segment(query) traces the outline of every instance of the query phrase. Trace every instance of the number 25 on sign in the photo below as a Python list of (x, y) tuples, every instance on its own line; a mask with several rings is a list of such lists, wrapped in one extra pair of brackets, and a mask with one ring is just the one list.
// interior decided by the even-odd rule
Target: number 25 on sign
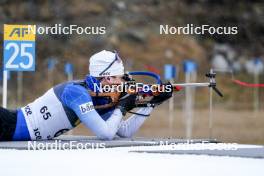
[(35, 71), (35, 35), (32, 30), (28, 30), (33, 27), (29, 25), (6, 25), (5, 23), (4, 28), (4, 70), (15, 71)]

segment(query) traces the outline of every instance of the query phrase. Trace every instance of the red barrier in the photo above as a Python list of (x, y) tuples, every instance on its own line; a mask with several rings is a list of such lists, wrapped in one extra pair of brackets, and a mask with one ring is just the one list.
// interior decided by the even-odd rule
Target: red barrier
[(256, 84), (248, 83), (237, 80), (233, 80), (233, 82), (242, 86), (255, 88), (258, 87), (264, 87), (264, 84)]

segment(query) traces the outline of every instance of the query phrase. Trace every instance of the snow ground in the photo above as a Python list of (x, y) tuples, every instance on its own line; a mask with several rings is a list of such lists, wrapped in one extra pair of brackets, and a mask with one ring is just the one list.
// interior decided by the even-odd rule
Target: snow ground
[[(236, 157), (197, 155), (182, 155), (160, 154), (138, 153), (130, 152), (128, 151), (143, 150), (155, 150), (164, 148), (164, 146), (149, 146), (147, 147), (129, 147), (109, 148), (99, 149), (77, 150), (36, 150), (32, 151), (28, 150), (0, 150), (0, 175), (3, 176), (15, 175), (24, 176), (24, 175), (29, 176), (33, 175), (36, 176), (59, 175), (65, 176), (72, 175), (112, 175), (116, 176), (155, 175), (200, 175), (204, 176), (209, 175), (219, 176), (226, 175), (260, 175), (264, 175), (264, 159), (240, 158)], [(239, 147), (250, 147), (248, 146), (242, 145)], [(257, 146), (249, 146), (252, 147), (259, 147)], [(166, 149), (171, 148), (167, 146)]]

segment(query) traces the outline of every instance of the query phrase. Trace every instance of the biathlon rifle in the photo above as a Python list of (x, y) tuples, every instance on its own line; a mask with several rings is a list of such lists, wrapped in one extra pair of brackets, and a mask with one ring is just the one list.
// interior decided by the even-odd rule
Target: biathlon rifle
[[(130, 94), (137, 94), (137, 97), (135, 107), (148, 107), (153, 106), (150, 104), (150, 100), (155, 96), (158, 96), (163, 90), (164, 92), (164, 87), (160, 78), (160, 76), (152, 72), (140, 71), (134, 71), (132, 72), (128, 72), (128, 73), (124, 75), (123, 80), (124, 79), (127, 86), (130, 87), (129, 85), (133, 85), (137, 84), (135, 80), (131, 77), (136, 76), (146, 76), (154, 78), (156, 80), (156, 84), (144, 84), (138, 85), (137, 89), (132, 88), (127, 89), (125, 94), (124, 96), (124, 92), (113, 91), (109, 92), (102, 92), (96, 93), (92, 91), (88, 91), (92, 97), (104, 97), (110, 99), (110, 103), (109, 104), (99, 105), (95, 106), (95, 109), (102, 109), (111, 107), (117, 105), (118, 102), (120, 98), (126, 98), (124, 97)], [(218, 96), (223, 97), (223, 94), (217, 89), (216, 84), (216, 74), (211, 68), (210, 72), (205, 74), (205, 75), (209, 80), (208, 82), (196, 83), (181, 83), (171, 84), (172, 86), (173, 92), (177, 92), (181, 90), (186, 87), (208, 87), (216, 92)], [(152, 85), (152, 89), (147, 89), (147, 91), (146, 92), (146, 87), (151, 87)], [(143, 90), (144, 85), (145, 89)]]

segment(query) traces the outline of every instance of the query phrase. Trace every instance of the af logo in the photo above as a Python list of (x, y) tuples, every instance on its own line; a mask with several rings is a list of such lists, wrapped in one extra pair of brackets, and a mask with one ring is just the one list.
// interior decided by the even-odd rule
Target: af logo
[(29, 34), (29, 32), (28, 28), (14, 28), (10, 34), (9, 37), (14, 37), (12, 36), (17, 35), (17, 37), (23, 37), (26, 35), (24, 34)]

